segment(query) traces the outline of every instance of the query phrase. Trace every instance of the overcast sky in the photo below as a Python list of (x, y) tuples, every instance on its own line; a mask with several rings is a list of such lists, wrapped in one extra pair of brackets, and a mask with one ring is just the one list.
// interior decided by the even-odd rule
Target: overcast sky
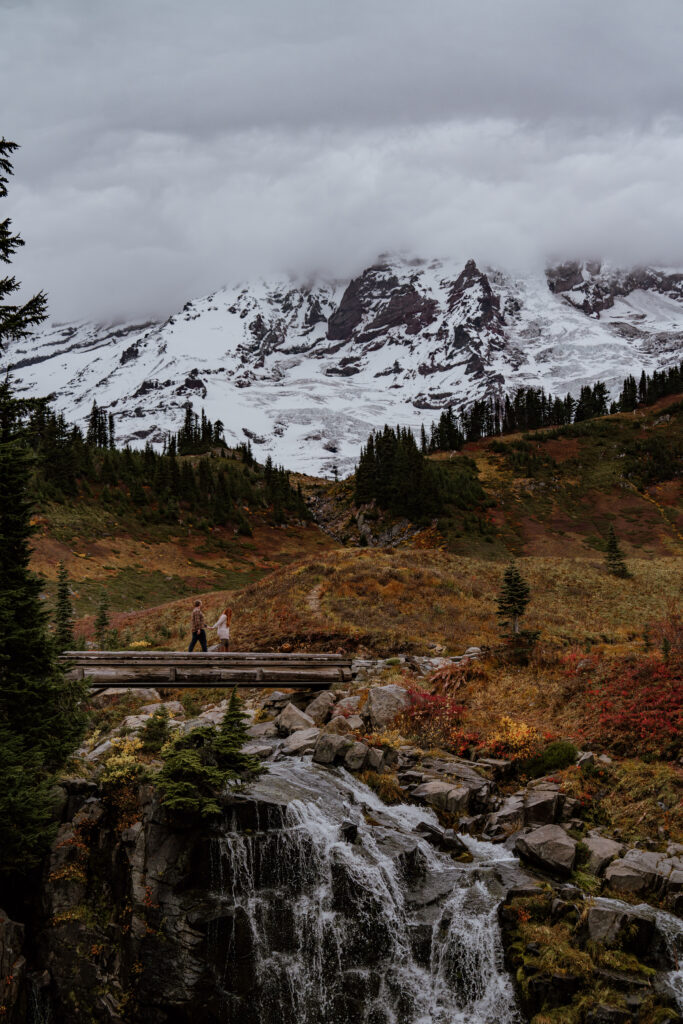
[(622, 263), (683, 264), (683, 1), (679, 0), (337, 0), (0, 0), (0, 133), (20, 143), (10, 195), (0, 207), (27, 241), (15, 268), (27, 289), (46, 288), (53, 318), (120, 318), (172, 312), (188, 299), (240, 278), (281, 272), (351, 275), (385, 249), (468, 258), (520, 271), (557, 258), (595, 254)]

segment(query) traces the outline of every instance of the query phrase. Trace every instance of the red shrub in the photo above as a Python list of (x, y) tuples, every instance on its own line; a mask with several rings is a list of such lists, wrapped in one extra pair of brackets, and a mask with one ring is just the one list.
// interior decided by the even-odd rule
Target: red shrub
[(638, 662), (623, 661), (612, 664), (601, 679), (592, 679), (586, 692), (587, 704), (587, 737), (618, 754), (652, 758), (675, 759), (683, 752), (683, 679), (678, 665), (664, 662), (655, 657), (649, 657)]
[(410, 693), (410, 704), (396, 717), (395, 724), (404, 736), (425, 749), (438, 748), (452, 751), (461, 756), (472, 746), (477, 745), (480, 739), (479, 734), (464, 731), (463, 726), (465, 707), (451, 696), (440, 694), (430, 694), (413, 690)]

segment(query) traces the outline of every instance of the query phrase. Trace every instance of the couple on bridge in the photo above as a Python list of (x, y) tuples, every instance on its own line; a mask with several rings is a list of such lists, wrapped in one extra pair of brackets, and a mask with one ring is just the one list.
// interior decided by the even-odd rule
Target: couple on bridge
[[(203, 652), (207, 652), (206, 620), (202, 610), (202, 600), (196, 600), (192, 613), (191, 621), (192, 638), (187, 651), (192, 652), (196, 644), (199, 643)], [(230, 629), (230, 624), (232, 616), (232, 608), (226, 607), (213, 627), (207, 627), (217, 630), (218, 642), (218, 651), (225, 652), (229, 651)]]

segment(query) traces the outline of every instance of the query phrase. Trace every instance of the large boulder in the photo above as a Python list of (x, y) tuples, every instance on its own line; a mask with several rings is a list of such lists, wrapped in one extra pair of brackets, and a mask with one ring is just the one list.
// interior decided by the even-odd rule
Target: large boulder
[(592, 903), (588, 903), (585, 915), (582, 919), (581, 929), (587, 939), (608, 947), (615, 947), (634, 954), (646, 964), (659, 968), (668, 969), (674, 966), (671, 954), (665, 938), (660, 931), (654, 918), (624, 904), (608, 903), (599, 899)]
[(120, 698), (132, 694), (138, 699), (150, 702), (160, 702), (160, 696), (157, 690), (153, 688), (115, 687), (107, 689), (90, 697), (89, 702), (96, 707), (104, 707), (116, 701)]
[(325, 732), (321, 732), (316, 743), (313, 756), (314, 761), (321, 764), (332, 764), (339, 760), (342, 760), (346, 752), (352, 745), (354, 741), (346, 736)]
[(137, 715), (128, 715), (123, 721), (121, 727), (129, 732), (135, 732), (142, 728), (151, 718), (151, 714), (142, 715), (141, 713)]
[(274, 744), (259, 740), (253, 740), (246, 743), (242, 749), (242, 753), (254, 756), (262, 760), (267, 759), (273, 754), (274, 748)]
[(516, 793), (506, 798), (499, 809), (488, 816), (485, 831), (491, 835), (505, 832), (510, 833), (521, 829), (524, 823), (524, 797), (522, 793)]
[(423, 801), (436, 808), (452, 814), (463, 814), (467, 812), (469, 797), (469, 790), (464, 787), (455, 787), (452, 783), (439, 780), (432, 780), (417, 787), (412, 794), (413, 798)]
[(528, 791), (524, 798), (524, 823), (532, 826), (552, 824), (556, 822), (560, 805), (560, 798), (558, 793), (552, 790), (538, 789)]
[(366, 767), (371, 770), (377, 772), (381, 772), (383, 767), (384, 767), (385, 755), (384, 751), (378, 747), (369, 748), (367, 759)]
[(402, 710), (410, 704), (410, 695), (405, 688), (392, 684), (380, 687), (374, 687), (370, 689), (367, 700), (362, 710), (363, 718), (368, 721), (373, 729), (385, 729)]
[(656, 890), (660, 887), (669, 873), (666, 856), (661, 853), (634, 849), (629, 849), (622, 859), (613, 861), (605, 871), (605, 878), (610, 888), (616, 892), (637, 893)]
[(360, 742), (354, 742), (348, 749), (344, 756), (344, 766), (351, 771), (360, 771), (365, 765), (369, 750), (368, 746)]
[(599, 835), (590, 835), (582, 841), (590, 854), (586, 865), (589, 872), (597, 876), (601, 875), (610, 863), (622, 854), (624, 849), (623, 845), (615, 841)]
[(412, 831), (420, 835), (429, 843), (433, 846), (446, 852), (458, 855), (463, 855), (469, 853), (467, 846), (459, 836), (451, 829), (443, 829), (437, 826), (427, 822), (419, 822)]
[(346, 720), (348, 724), (350, 729), (355, 732), (364, 730), (364, 722), (361, 716), (356, 714), (357, 715), (350, 715)]
[(453, 779), (451, 785), (468, 790), (470, 794), (468, 804), (475, 811), (482, 811), (487, 807), (491, 789), (491, 782), (485, 777), (473, 766), (459, 761), (447, 761), (439, 759), (429, 759), (422, 762), (427, 769), (426, 776), (441, 779), (445, 776)]
[(281, 734), (288, 735), (296, 731), (313, 728), (316, 724), (313, 719), (290, 702), (286, 706), (276, 720), (277, 727)]
[(605, 873), (605, 879), (610, 889), (617, 893), (625, 893), (638, 894), (646, 891), (648, 886), (645, 876), (639, 871), (635, 865), (617, 859), (609, 865)]
[(340, 735), (347, 735), (353, 731), (353, 728), (348, 719), (342, 716), (337, 717), (332, 719), (322, 728), (325, 733)]
[(336, 717), (340, 715), (348, 716), (352, 714), (357, 714), (360, 703), (360, 695), (352, 695), (341, 699), (336, 703), (332, 710), (332, 717)]
[(262, 739), (273, 738), (278, 735), (277, 727), (274, 722), (268, 721), (257, 723), (248, 727), (247, 732), (248, 736), (254, 739)]
[(312, 728), (297, 730), (289, 735), (284, 741), (281, 748), (283, 754), (290, 755), (300, 755), (310, 750), (314, 749), (318, 738), (320, 734), (320, 730), (316, 726)]
[(317, 726), (321, 726), (327, 722), (330, 717), (332, 709), (335, 703), (335, 696), (331, 691), (327, 690), (319, 693), (305, 708), (305, 714), (309, 716)]
[(574, 867), (577, 844), (564, 830), (560, 825), (548, 824), (516, 839), (515, 848), (522, 858), (550, 873), (562, 876), (568, 876)]

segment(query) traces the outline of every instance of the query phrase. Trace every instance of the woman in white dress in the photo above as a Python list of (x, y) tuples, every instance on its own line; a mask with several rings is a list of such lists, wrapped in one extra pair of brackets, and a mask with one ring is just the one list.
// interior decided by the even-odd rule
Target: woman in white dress
[(230, 626), (232, 615), (232, 609), (228, 607), (222, 613), (217, 621), (212, 628), (217, 630), (220, 651), (225, 652), (229, 652)]

